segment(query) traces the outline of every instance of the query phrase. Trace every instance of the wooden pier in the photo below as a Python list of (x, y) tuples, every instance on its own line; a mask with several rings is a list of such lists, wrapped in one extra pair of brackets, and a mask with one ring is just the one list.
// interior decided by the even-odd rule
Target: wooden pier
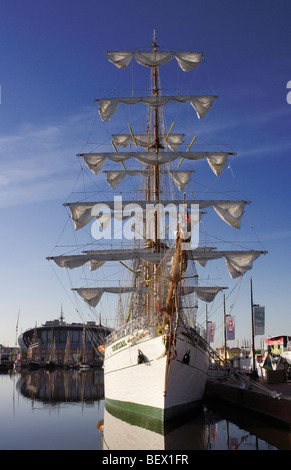
[(280, 383), (264, 383), (251, 381), (242, 381), (223, 380), (216, 378), (209, 378), (207, 383), (205, 395), (206, 399), (215, 400), (219, 399), (224, 401), (241, 407), (260, 414), (262, 416), (275, 421), (279, 424), (291, 428), (291, 381)]

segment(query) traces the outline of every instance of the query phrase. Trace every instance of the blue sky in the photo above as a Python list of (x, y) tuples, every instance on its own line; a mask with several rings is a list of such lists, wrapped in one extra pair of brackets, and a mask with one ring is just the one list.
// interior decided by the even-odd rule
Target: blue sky
[[(289, 1), (210, 0), (182, 1), (150, 0), (146, 2), (131, 1), (55, 0), (41, 2), (33, 0), (1, 2), (0, 29), (0, 76), (1, 94), (0, 117), (0, 168), (1, 260), (0, 343), (14, 345), (17, 315), (20, 308), (19, 332), (58, 316), (62, 303), (67, 321), (81, 321), (67, 293), (68, 280), (59, 279), (46, 260), (63, 230), (68, 215), (62, 204), (69, 199), (80, 170), (80, 164), (75, 156), (92, 136), (92, 127), (97, 111), (91, 100), (100, 96), (100, 90), (131, 85), (131, 78), (107, 63), (104, 54), (106, 50), (136, 49), (151, 46), (153, 29), (157, 29), (157, 43), (166, 48), (205, 52), (205, 62), (199, 69), (199, 79), (205, 79), (205, 88), (220, 96), (205, 124), (201, 122), (202, 137), (217, 142), (226, 142), (238, 155), (218, 183), (214, 178), (211, 183), (239, 188), (245, 199), (251, 200), (241, 234), (235, 235), (240, 241), (249, 228), (249, 240), (256, 236), (269, 253), (256, 263), (253, 271), (254, 301), (266, 306), (266, 335), (291, 334), (290, 297), (291, 222), (290, 217), (290, 150), (291, 105), (287, 104), (287, 83), (291, 78), (291, 32), (290, 23), (291, 5)], [(241, 284), (239, 305), (232, 312), (237, 318), (237, 338), (250, 338), (249, 274)], [(98, 123), (97, 134), (99, 139), (106, 128)], [(219, 312), (212, 319), (219, 325), (222, 316)], [(176, 83), (176, 75), (167, 77)], [(207, 178), (201, 168), (201, 178)]]

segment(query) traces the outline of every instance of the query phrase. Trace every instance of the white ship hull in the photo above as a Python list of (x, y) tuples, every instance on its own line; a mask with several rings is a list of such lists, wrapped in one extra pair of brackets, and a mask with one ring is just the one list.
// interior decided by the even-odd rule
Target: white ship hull
[[(120, 407), (134, 413), (143, 414), (158, 420), (166, 420), (171, 418), (183, 411), (198, 404), (203, 398), (207, 377), (207, 373), (209, 361), (207, 351), (189, 339), (185, 328), (179, 328), (176, 338), (175, 350), (171, 359), (169, 359), (165, 344), (165, 337), (153, 335), (150, 330), (138, 330), (133, 341), (133, 334), (125, 335), (105, 348), (104, 371), (105, 397), (107, 403), (111, 406)], [(139, 351), (143, 354), (146, 362), (139, 363)], [(184, 355), (189, 353), (189, 364), (185, 363)]]

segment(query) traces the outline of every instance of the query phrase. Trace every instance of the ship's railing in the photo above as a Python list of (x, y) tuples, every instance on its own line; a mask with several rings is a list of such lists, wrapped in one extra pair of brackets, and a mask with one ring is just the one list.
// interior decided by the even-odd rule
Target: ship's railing
[[(123, 337), (131, 334), (135, 331), (144, 329), (144, 328), (160, 324), (156, 321), (154, 322), (150, 322), (149, 318), (145, 317), (138, 317), (123, 325), (117, 329), (112, 332), (111, 334), (106, 337), (105, 341), (105, 345), (107, 346)], [(206, 330), (200, 325), (196, 324), (195, 330), (188, 325), (189, 329), (194, 331), (203, 338), (206, 339)]]
[(141, 317), (134, 319), (115, 330), (109, 335), (106, 338), (105, 342), (106, 346), (127, 335), (131, 334), (135, 331), (146, 328), (149, 324), (149, 319), (145, 317)]

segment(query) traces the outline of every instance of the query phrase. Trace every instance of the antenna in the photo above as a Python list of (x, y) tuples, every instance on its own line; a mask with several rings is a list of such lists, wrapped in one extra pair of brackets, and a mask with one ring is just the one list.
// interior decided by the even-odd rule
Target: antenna
[(156, 47), (156, 29), (154, 29), (153, 32), (153, 46), (155, 50)]
[(61, 311), (60, 318), (60, 322), (63, 323), (64, 321), (63, 308), (61, 303)]
[(17, 346), (18, 331), (18, 327), (20, 312), (20, 308), (18, 311), (18, 314), (16, 326), (16, 335), (15, 342), (15, 346)]

